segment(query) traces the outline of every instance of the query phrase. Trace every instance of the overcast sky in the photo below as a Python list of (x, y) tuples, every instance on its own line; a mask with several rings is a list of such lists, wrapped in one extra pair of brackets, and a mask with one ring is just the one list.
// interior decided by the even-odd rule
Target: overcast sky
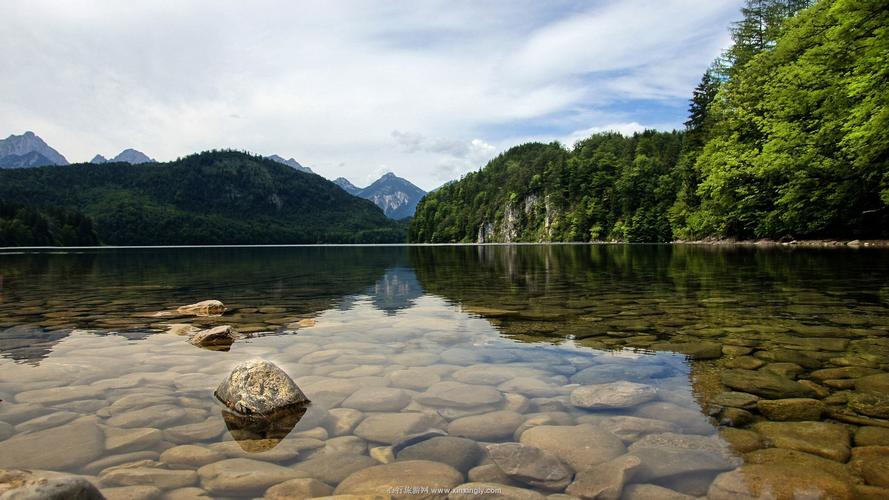
[(241, 1), (133, 0), (79, 1), (3, 0), (0, 4), (0, 96), (0, 137), (32, 130), (72, 161), (88, 161), (96, 152), (109, 157), (130, 146), (162, 161), (210, 148), (234, 148), (294, 158), (328, 178), (343, 176), (362, 187), (389, 170), (428, 190), (479, 167), (510, 146), (531, 140), (561, 140), (567, 144), (601, 129), (628, 132), (645, 128), (678, 129), (685, 119), (687, 100), (709, 62), (728, 44), (727, 26), (738, 18), (742, 0), (488, 1)]

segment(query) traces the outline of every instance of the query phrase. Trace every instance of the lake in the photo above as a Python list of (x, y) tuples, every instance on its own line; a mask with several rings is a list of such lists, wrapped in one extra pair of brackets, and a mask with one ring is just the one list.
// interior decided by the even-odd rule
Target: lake
[[(640, 245), (187, 248), (3, 251), (0, 260), (0, 466), (82, 474), (111, 498), (253, 498), (299, 498), (351, 493), (410, 498), (436, 497), (467, 498), (571, 498), (758, 498), (887, 498), (889, 483), (889, 252), (874, 249)], [(292, 377), (313, 403), (297, 419), (258, 429), (230, 417), (213, 393), (237, 363), (256, 358), (272, 361)], [(193, 331), (230, 324), (239, 337), (228, 351), (199, 348), (186, 341)], [(206, 299), (222, 300), (227, 310), (219, 316), (182, 315), (175, 308)]]

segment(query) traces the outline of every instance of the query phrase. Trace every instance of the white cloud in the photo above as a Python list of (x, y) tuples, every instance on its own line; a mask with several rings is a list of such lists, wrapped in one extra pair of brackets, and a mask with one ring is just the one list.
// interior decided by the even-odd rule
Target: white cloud
[(351, 2), (194, 0), (188, 2), (75, 0), (6, 0), (1, 2), (0, 59), (0, 136), (32, 129), (73, 161), (86, 161), (99, 151), (108, 155), (133, 146), (162, 161), (207, 148), (231, 147), (294, 158), (326, 176), (363, 180), (386, 168), (428, 189), (480, 166), (498, 152), (525, 138), (571, 136), (573, 131), (636, 123), (679, 125), (639, 114), (646, 104), (638, 99), (672, 103), (686, 99), (705, 67), (726, 43), (726, 29), (742, 0), (618, 0), (541, 2), (531, 1), (459, 2), (428, 0), (405, 4), (355, 0)]

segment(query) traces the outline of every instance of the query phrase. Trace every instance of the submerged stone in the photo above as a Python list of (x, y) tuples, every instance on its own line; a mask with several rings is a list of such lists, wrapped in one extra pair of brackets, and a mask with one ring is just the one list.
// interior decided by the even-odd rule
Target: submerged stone
[(818, 472), (804, 466), (794, 464), (743, 465), (735, 470), (721, 474), (714, 480), (706, 497), (711, 500), (748, 500), (768, 498), (775, 500), (796, 500), (802, 498), (827, 498), (835, 500), (843, 500), (856, 498), (851, 485), (831, 474)]
[(231, 326), (227, 325), (223, 325), (209, 329), (200, 331), (193, 335), (188, 341), (192, 344), (201, 347), (226, 347), (231, 346), (235, 339)]
[(734, 389), (772, 399), (800, 397), (808, 397), (814, 394), (812, 390), (789, 378), (767, 371), (758, 371), (737, 369), (725, 370), (721, 375), (721, 380), (724, 385)]
[(625, 381), (619, 381), (610, 383), (584, 386), (574, 389), (570, 395), (570, 403), (576, 407), (588, 409), (620, 409), (632, 407), (655, 399), (657, 395), (657, 389), (648, 385)]
[(569, 468), (553, 453), (533, 446), (517, 443), (505, 443), (487, 446), (487, 453), (493, 463), (511, 480), (542, 489), (556, 491), (564, 489), (571, 481), (574, 472)]
[(95, 486), (86, 479), (81, 477), (45, 471), (17, 470), (19, 469), (5, 470), (0, 469), (0, 498), (14, 500), (18, 499), (25, 500), (37, 499), (58, 500), (66, 499), (75, 500), (104, 500), (104, 497)]

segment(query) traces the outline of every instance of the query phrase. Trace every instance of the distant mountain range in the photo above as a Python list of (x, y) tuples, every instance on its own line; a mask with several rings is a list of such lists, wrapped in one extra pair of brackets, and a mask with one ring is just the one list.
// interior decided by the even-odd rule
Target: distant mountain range
[[(0, 211), (0, 243), (15, 246), (72, 241), (67, 234), (78, 229), (88, 239), (93, 229), (100, 243), (111, 245), (330, 243), (391, 243), (404, 241), (404, 225), (388, 218), (370, 201), (351, 196), (321, 176), (301, 173), (276, 161), (236, 151), (215, 151), (192, 155), (172, 162), (158, 163), (149, 168), (123, 164), (57, 166), (0, 170), (0, 208), (5, 204), (10, 208)], [(50, 230), (48, 235), (40, 228), (48, 225)]]
[(373, 201), (377, 206), (381, 208), (387, 217), (398, 220), (413, 216), (419, 201), (426, 195), (425, 191), (403, 178), (399, 177), (392, 173), (387, 173), (369, 186), (361, 189), (342, 177), (332, 181), (350, 194)]
[[(380, 208), (388, 218), (398, 220), (413, 216), (418, 202), (427, 192), (408, 181), (391, 173), (387, 173), (372, 184), (364, 188), (359, 188), (343, 177), (338, 178), (332, 182), (351, 195), (370, 200)], [(52, 165), (68, 165), (68, 161), (57, 151), (45, 143), (42, 139), (32, 132), (28, 131), (19, 136), (13, 135), (4, 140), (0, 140), (0, 168), (22, 168)], [(114, 157), (109, 159), (100, 154), (95, 155), (89, 163), (93, 164), (116, 163), (129, 163), (133, 165), (158, 162), (136, 149), (126, 149)], [(303, 166), (293, 158), (287, 159), (275, 154), (263, 157), (302, 172), (314, 174), (311, 168)]]
[(49, 165), (65, 165), (69, 164), (64, 156), (48, 145), (39, 137), (30, 130), (21, 135), (12, 135), (0, 141), (0, 168), (19, 168)]
[(288, 159), (286, 160), (282, 157), (278, 155), (274, 154), (273, 155), (265, 156), (265, 158), (287, 165), (297, 170), (308, 173), (314, 173), (311, 168), (303, 166), (293, 158)]
[(98, 154), (89, 162), (93, 164), (114, 163), (120, 162), (133, 164), (156, 163), (156, 161), (138, 150), (132, 149), (126, 149), (119, 154), (111, 159), (106, 159), (103, 155)]

